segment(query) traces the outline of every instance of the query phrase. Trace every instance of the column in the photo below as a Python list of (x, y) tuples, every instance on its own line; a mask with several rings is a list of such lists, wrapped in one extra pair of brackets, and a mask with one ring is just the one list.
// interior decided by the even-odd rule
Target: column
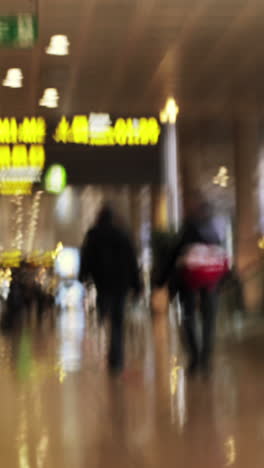
[(151, 191), (151, 200), (152, 222), (152, 229), (155, 231), (162, 231), (168, 229), (168, 217), (167, 200), (166, 191), (165, 187), (159, 186), (152, 186)]
[(180, 191), (180, 181), (178, 173), (177, 143), (176, 132), (176, 123), (166, 123), (164, 130), (164, 166), (165, 172), (164, 176), (167, 194), (168, 216), (169, 227), (173, 227), (176, 231), (178, 229), (180, 220), (180, 205), (179, 201)]
[[(166, 187), (158, 186), (153, 186), (151, 192), (152, 223), (152, 231), (165, 231), (169, 228), (168, 221), (168, 211), (167, 198)], [(168, 310), (168, 293), (167, 288), (160, 290), (155, 290), (153, 291), (151, 303), (153, 312), (155, 314), (166, 314)]]
[(236, 210), (235, 259), (236, 265), (243, 281), (246, 306), (249, 311), (260, 311), (262, 296), (261, 266), (260, 262), (261, 258), (261, 252), (258, 247), (258, 239), (259, 235), (258, 222), (258, 212), (256, 192), (256, 176), (258, 164), (259, 143), (258, 126), (258, 119), (252, 111), (252, 114), (243, 116), (235, 121), (235, 170), (236, 202)]

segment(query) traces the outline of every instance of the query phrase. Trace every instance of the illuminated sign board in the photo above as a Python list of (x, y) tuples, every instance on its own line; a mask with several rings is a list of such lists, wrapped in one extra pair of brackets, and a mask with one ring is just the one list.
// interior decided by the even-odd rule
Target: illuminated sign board
[(56, 143), (71, 143), (88, 145), (93, 146), (112, 146), (116, 145), (123, 146), (138, 146), (155, 145), (158, 143), (161, 130), (160, 125), (155, 117), (134, 119), (130, 118), (125, 119), (121, 118), (112, 123), (108, 114), (91, 114), (89, 118), (83, 115), (73, 117), (71, 123), (64, 116), (60, 121), (53, 136)]
[[(85, 115), (75, 115), (70, 122), (66, 117), (62, 117), (56, 127), (52, 137), (54, 142), (59, 143), (70, 143), (94, 146), (112, 146), (116, 145), (123, 146), (138, 146), (155, 145), (158, 143), (161, 130), (158, 120), (153, 117), (147, 118), (143, 117), (139, 118), (119, 118), (113, 122), (108, 114), (97, 114), (91, 113), (89, 117)], [(46, 144), (47, 135), (47, 125), (45, 119), (41, 117), (25, 117), (20, 123), (14, 118), (4, 118), (0, 119), (0, 144)]]
[(9, 145), (4, 145), (0, 146), (0, 194), (7, 195), (30, 194), (32, 189), (32, 184), (40, 181), (42, 172), (45, 162), (45, 151), (43, 145), (30, 145), (28, 148), (25, 144), (11, 146)]
[[(100, 114), (92, 113), (88, 116), (84, 115), (76, 115), (70, 120), (64, 117), (54, 126), (55, 130), (48, 130), (47, 123), (43, 117), (26, 117), (19, 120), (13, 117), (9, 118), (0, 118), (0, 194), (15, 194), (30, 193), (33, 183), (39, 181), (45, 162), (44, 144), (73, 144), (94, 147), (117, 146), (121, 147), (128, 146), (154, 146), (158, 144), (161, 132), (161, 128), (157, 119), (153, 117), (129, 118), (120, 118), (112, 121), (109, 114)], [(52, 176), (52, 183), (55, 188), (54, 176)], [(61, 184), (64, 184), (62, 176)], [(58, 187), (58, 191), (64, 190)], [(52, 192), (58, 193), (57, 189)]]
[(43, 145), (30, 145), (28, 149), (26, 145), (20, 144), (22, 145), (15, 145), (12, 147), (8, 145), (4, 145), (0, 146), (0, 169), (8, 168), (13, 167), (35, 167), (41, 169), (43, 169), (45, 162), (45, 151)]
[(58, 194), (62, 192), (66, 186), (67, 182), (67, 174), (65, 168), (62, 166), (57, 164), (52, 166), (48, 169), (48, 170), (45, 177), (45, 189), (49, 192), (54, 194)]
[(22, 14), (14, 16), (0, 16), (0, 45), (6, 47), (16, 47), (25, 48), (32, 47), (36, 40), (38, 35), (38, 23), (37, 16), (30, 13), (26, 14)]
[(30, 195), (32, 191), (32, 182), (16, 180), (7, 180), (3, 181), (0, 181), (0, 194), (3, 195)]
[(15, 144), (19, 143), (32, 144), (41, 144), (45, 143), (46, 133), (46, 124), (45, 120), (41, 117), (33, 118), (29, 118), (25, 117), (22, 122), (18, 123), (15, 118), (8, 118), (0, 119), (0, 144)]

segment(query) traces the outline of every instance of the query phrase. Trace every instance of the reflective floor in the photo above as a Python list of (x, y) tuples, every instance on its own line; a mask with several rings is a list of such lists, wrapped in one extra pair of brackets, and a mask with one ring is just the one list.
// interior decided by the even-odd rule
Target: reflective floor
[(208, 382), (198, 378), (191, 381), (185, 378), (183, 367), (184, 359), (180, 348), (174, 311), (168, 317), (161, 315), (152, 324), (146, 320), (136, 325), (127, 324), (127, 363), (123, 376), (116, 378), (110, 378), (105, 367), (106, 338), (104, 331), (97, 328), (94, 314), (86, 315), (82, 310), (66, 310), (53, 322), (46, 318), (40, 329), (32, 325), (12, 337), (2, 336), (0, 340), (1, 377), (0, 382), (0, 442), (1, 468), (21, 468), (146, 467), (215, 468), (229, 466), (244, 468), (262, 468), (264, 457), (264, 329), (238, 338), (230, 334), (228, 338), (218, 339), (214, 373)]

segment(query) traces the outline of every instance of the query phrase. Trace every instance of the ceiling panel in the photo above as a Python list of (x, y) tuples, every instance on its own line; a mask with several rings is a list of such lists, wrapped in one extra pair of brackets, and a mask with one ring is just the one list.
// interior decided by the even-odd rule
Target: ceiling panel
[(0, 5), (0, 15), (8, 15), (20, 13), (35, 13), (37, 10), (37, 0), (1, 0)]
[[(264, 6), (260, 0), (175, 0), (38, 0), (39, 20), (39, 40), (32, 50), (0, 49), (0, 82), (8, 68), (20, 67), (24, 74), (24, 87), (16, 91), (0, 87), (0, 113), (19, 114), (46, 112), (50, 115), (66, 111), (70, 113), (89, 112), (93, 110), (102, 110), (121, 114), (159, 112), (167, 95), (173, 92), (186, 113), (197, 107), (202, 114), (215, 107), (217, 102), (229, 102), (233, 92), (238, 100), (243, 100), (243, 87), (250, 86), (254, 89), (262, 90), (263, 55), (262, 46), (264, 36), (262, 22)], [(55, 57), (44, 54), (52, 34), (67, 34), (71, 43), (71, 55), (67, 57)], [(38, 101), (45, 87), (57, 87), (60, 93), (60, 108), (46, 111), (38, 107)], [(34, 10), (36, 3), (30, 0), (2, 0), (0, 12)]]

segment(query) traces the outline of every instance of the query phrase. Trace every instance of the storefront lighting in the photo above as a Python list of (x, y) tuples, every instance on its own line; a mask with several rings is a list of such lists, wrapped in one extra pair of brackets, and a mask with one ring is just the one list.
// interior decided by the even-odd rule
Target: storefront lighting
[(79, 250), (74, 248), (67, 247), (60, 250), (56, 257), (55, 268), (56, 273), (62, 278), (76, 278), (78, 275), (80, 263), (79, 254)]
[(2, 83), (5, 87), (17, 88), (21, 88), (23, 85), (23, 74), (20, 68), (12, 68), (8, 70), (5, 78)]
[(70, 43), (66, 35), (53, 35), (50, 40), (49, 46), (46, 49), (46, 53), (50, 55), (65, 56), (69, 54), (69, 49)]
[(49, 108), (54, 108), (58, 107), (59, 94), (56, 88), (48, 88), (44, 90), (43, 97), (40, 99), (39, 104), (41, 106)]
[(34, 183), (40, 181), (42, 172), (45, 162), (45, 151), (43, 145), (32, 145), (28, 148), (23, 144), (11, 146), (7, 145), (0, 145), (0, 195), (23, 195), (30, 194)]
[(160, 112), (160, 122), (164, 124), (166, 123), (175, 124), (179, 110), (179, 108), (174, 98), (171, 97), (167, 99), (164, 109)]
[(35, 193), (32, 203), (32, 205), (30, 215), (30, 219), (28, 232), (27, 239), (28, 240), (27, 251), (29, 253), (32, 251), (35, 239), (35, 234), (36, 234), (39, 216), (40, 208), (40, 204), (43, 193), (44, 192), (40, 190)]
[(233, 436), (231, 436), (226, 440), (225, 444), (226, 460), (226, 466), (231, 466), (235, 464), (236, 460), (236, 445), (235, 440)]
[(264, 236), (262, 236), (258, 241), (258, 247), (262, 250), (264, 250)]
[(23, 235), (22, 231), (23, 219), (23, 199), (22, 195), (17, 195), (11, 200), (13, 207), (13, 225), (15, 229), (14, 238), (12, 242), (12, 248), (15, 250), (20, 251), (22, 250), (23, 242)]

